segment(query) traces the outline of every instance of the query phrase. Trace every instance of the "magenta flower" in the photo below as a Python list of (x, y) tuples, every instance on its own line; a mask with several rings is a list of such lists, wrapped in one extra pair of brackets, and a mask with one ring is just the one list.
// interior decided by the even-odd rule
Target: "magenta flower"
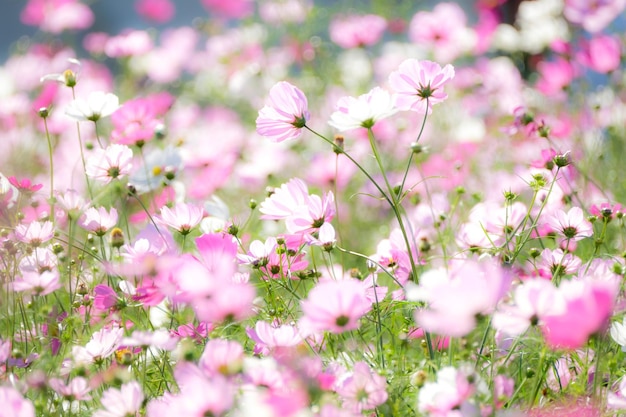
[(165, 23), (172, 19), (175, 13), (175, 7), (171, 0), (137, 0), (135, 3), (135, 8), (138, 14), (147, 19), (156, 23)]
[(442, 102), (447, 98), (447, 94), (443, 90), (443, 86), (455, 76), (455, 69), (449, 64), (445, 65), (442, 70), (440, 65), (434, 62), (425, 60), (421, 61), (414, 59), (409, 59), (401, 63), (398, 70), (390, 74), (389, 81), (391, 88), (396, 91), (395, 98), (395, 104), (401, 110), (409, 110), (421, 113), (432, 112), (432, 105)]
[(301, 130), (305, 125), (310, 116), (308, 110), (308, 104), (307, 99), (303, 92), (296, 87), (285, 81), (282, 81), (273, 86), (270, 91), (267, 103), (259, 112), (258, 118), (256, 120), (257, 132), (262, 135), (275, 142), (280, 142), (298, 138), (301, 134)]
[(581, 42), (582, 49), (576, 56), (577, 60), (584, 65), (599, 73), (607, 73), (615, 70), (620, 67), (621, 59), (621, 42), (618, 36), (600, 35), (586, 41)]
[(90, 8), (78, 0), (29, 0), (22, 12), (20, 17), (23, 24), (37, 26), (43, 31), (55, 34), (59, 34), (65, 30), (86, 29), (92, 25), (94, 21), (94, 15)]
[(303, 313), (304, 326), (317, 331), (328, 331), (334, 333), (341, 333), (345, 331), (353, 330), (359, 328), (359, 319), (371, 310), (371, 303), (366, 296), (364, 287), (361, 282), (354, 279), (347, 279), (336, 281), (328, 279), (319, 282), (309, 293), (307, 299), (301, 302)]
[(157, 103), (154, 102), (160, 99), (158, 96), (153, 98), (139, 98), (128, 101), (111, 115), (111, 120), (114, 126), (114, 130), (111, 134), (111, 138), (112, 142), (120, 144), (131, 145), (135, 144), (142, 145), (154, 138), (156, 130), (162, 123), (157, 116)]

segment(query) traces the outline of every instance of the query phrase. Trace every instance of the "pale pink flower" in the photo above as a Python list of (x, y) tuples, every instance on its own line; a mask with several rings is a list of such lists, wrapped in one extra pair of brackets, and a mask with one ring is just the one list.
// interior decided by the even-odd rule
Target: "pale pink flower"
[(122, 345), (127, 346), (147, 347), (171, 351), (175, 349), (177, 345), (178, 339), (172, 335), (167, 329), (157, 329), (153, 331), (134, 331), (130, 337), (127, 337), (122, 340)]
[(565, 4), (563, 14), (570, 22), (581, 25), (587, 31), (593, 33), (600, 32), (612, 22), (626, 7), (626, 0), (565, 0)]
[(32, 254), (24, 257), (20, 261), (19, 266), (21, 273), (30, 272), (35, 272), (42, 273), (46, 271), (51, 271), (55, 270), (58, 264), (58, 259), (50, 247), (51, 246), (47, 246), (43, 248), (39, 247), (35, 248)]
[(626, 351), (626, 318), (625, 316), (621, 323), (617, 322), (613, 322), (610, 327), (610, 335), (613, 341), (622, 347), (622, 351)]
[(0, 403), (2, 406), (0, 409), (0, 417), (35, 417), (35, 410), (31, 401), (23, 397), (15, 388), (8, 386), (0, 386)]
[(97, 410), (92, 416), (95, 417), (120, 417), (137, 416), (144, 400), (144, 396), (140, 384), (136, 381), (132, 381), (122, 385), (120, 389), (112, 388), (107, 389), (102, 395), (101, 399), (101, 403), (105, 410)]
[(607, 407), (611, 409), (618, 409), (622, 410), (626, 409), (626, 378), (622, 377), (616, 392), (610, 390), (607, 395)]
[(29, 0), (22, 12), (20, 16), (22, 22), (28, 25), (38, 26), (42, 31), (51, 33), (58, 34), (66, 30), (77, 30), (90, 28), (94, 21), (94, 15), (90, 8), (78, 0)]
[(344, 407), (351, 409), (355, 412), (360, 413), (367, 410), (371, 410), (385, 402), (388, 397), (386, 390), (387, 383), (386, 379), (372, 370), (365, 362), (359, 361), (354, 364), (353, 371), (344, 379), (339, 382), (335, 390), (343, 400)]
[(573, 207), (568, 212), (558, 209), (546, 217), (546, 222), (549, 227), (565, 239), (575, 241), (581, 240), (587, 237), (593, 236), (593, 226), (584, 216), (582, 209), (578, 207)]
[(356, 15), (339, 18), (334, 18), (329, 25), (330, 39), (338, 45), (346, 49), (374, 45), (380, 40), (387, 26), (386, 20), (381, 16), (369, 14), (361, 16)]
[(616, 70), (620, 67), (621, 59), (621, 54), (622, 44), (618, 36), (606, 35), (598, 35), (587, 41), (581, 42), (581, 49), (576, 56), (577, 60), (584, 65), (599, 73), (607, 73)]
[(391, 87), (396, 93), (394, 96), (396, 107), (401, 110), (409, 110), (421, 113), (431, 112), (433, 105), (442, 102), (447, 98), (447, 94), (443, 90), (444, 85), (454, 77), (455, 73), (454, 69), (449, 63), (442, 69), (440, 65), (434, 62), (425, 60), (421, 61), (414, 59), (408, 59), (401, 63), (399, 69), (391, 73), (389, 77), (389, 83)]
[(407, 297), (414, 301), (424, 301), (428, 303), (427, 309), (418, 309), (415, 313), (415, 318), (418, 325), (427, 331), (443, 335), (458, 337), (468, 334), (476, 325), (476, 317), (481, 314), (489, 314), (510, 286), (511, 276), (491, 259), (486, 259), (480, 262), (469, 260), (461, 261), (450, 266), (448, 271), (441, 269), (428, 271), (421, 276), (419, 286), (408, 293)]
[(57, 193), (56, 198), (58, 207), (62, 208), (66, 212), (69, 217), (73, 218), (77, 218), (80, 213), (87, 207), (86, 201), (85, 200), (80, 193), (72, 189), (68, 189), (64, 194)]
[(562, 249), (559, 248), (554, 250), (547, 248), (541, 252), (541, 259), (538, 265), (542, 276), (550, 278), (559, 275), (569, 275), (577, 273), (582, 263), (582, 261), (576, 256), (570, 253), (564, 253)]
[(178, 203), (171, 209), (166, 206), (161, 207), (160, 216), (154, 217), (158, 222), (172, 228), (173, 229), (184, 235), (188, 234), (191, 230), (200, 224), (204, 215), (204, 210), (202, 207), (189, 203)]
[(304, 21), (312, 8), (313, 4), (312, 0), (267, 0), (258, 4), (260, 17), (267, 23), (272, 24), (283, 24), (288, 22), (293, 23), (300, 23)]
[(52, 222), (48, 221), (42, 222), (34, 221), (28, 224), (20, 224), (15, 227), (15, 237), (20, 241), (26, 243), (35, 247), (39, 246), (43, 243), (50, 241), (54, 236), (54, 226)]
[(213, 339), (208, 341), (197, 365), (209, 376), (221, 375), (232, 375), (241, 371), (243, 365), (244, 355), (244, 351), (242, 346), (239, 342), (220, 339)]
[(258, 354), (268, 355), (272, 353), (281, 352), (297, 346), (303, 342), (303, 337), (295, 326), (287, 324), (275, 326), (261, 320), (256, 323), (254, 328), (248, 328), (247, 333), (250, 338), (256, 342), (254, 350)]
[(436, 417), (451, 416), (455, 414), (449, 414), (454, 410), (459, 410), (458, 415), (467, 415), (463, 412), (464, 406), (469, 398), (473, 393), (475, 389), (473, 385), (469, 382), (469, 376), (461, 370), (449, 366), (441, 369), (437, 372), (437, 382), (426, 382), (423, 387), (419, 390), (418, 399), (418, 410), (422, 413), (426, 413), (431, 416)]
[(111, 134), (111, 142), (127, 145), (142, 145), (152, 140), (155, 136), (157, 130), (162, 124), (158, 117), (161, 109), (159, 101), (164, 101), (167, 106), (171, 105), (172, 99), (168, 97), (151, 96), (153, 97), (139, 98), (127, 101), (116, 111), (112, 114), (111, 120), (115, 128)]
[(149, 20), (159, 23), (165, 23), (172, 19), (175, 13), (175, 7), (171, 0), (136, 0), (135, 5), (135, 9), (139, 15)]
[(261, 218), (276, 220), (285, 219), (289, 217), (301, 206), (305, 205), (309, 195), (307, 185), (301, 180), (297, 178), (293, 178), (279, 188), (274, 189), (274, 192), (261, 203), (259, 210), (262, 214)]
[(23, 291), (31, 293), (35, 295), (46, 295), (51, 293), (61, 287), (59, 275), (59, 271), (56, 270), (52, 271), (45, 271), (41, 273), (37, 272), (25, 272), (20, 279), (16, 279), (13, 283), (13, 290), (17, 292), (21, 292)]
[(281, 81), (272, 87), (270, 91), (267, 103), (259, 112), (258, 118), (256, 120), (257, 132), (261, 135), (266, 137), (272, 141), (277, 142), (298, 138), (301, 134), (301, 130), (305, 125), (310, 116), (308, 110), (308, 102), (306, 97), (303, 92), (296, 87), (285, 81)]
[(133, 152), (127, 145), (113, 144), (104, 149), (95, 149), (92, 155), (87, 158), (86, 165), (86, 174), (90, 177), (107, 184), (116, 179), (121, 178), (130, 174), (132, 167)]
[(397, 112), (391, 95), (386, 90), (376, 87), (368, 93), (355, 98), (349, 96), (343, 97), (337, 102), (336, 111), (332, 113), (329, 124), (340, 131), (345, 131), (360, 128), (372, 128), (377, 121), (389, 117)]
[(180, 392), (171, 398), (170, 404), (172, 412), (169, 416), (174, 414), (189, 417), (221, 416), (232, 407), (236, 390), (234, 384), (221, 375), (215, 375), (210, 378), (198, 367), (190, 363), (184, 362), (178, 365), (175, 371), (176, 382), (180, 388)]
[(82, 377), (76, 377), (67, 382), (67, 383), (58, 378), (51, 378), (48, 385), (58, 394), (67, 399), (72, 401), (76, 400), (78, 401), (89, 400), (92, 398), (89, 394), (91, 391), (88, 381)]
[(100, 91), (96, 91), (91, 93), (90, 93), (87, 99), (78, 98), (72, 101), (65, 109), (65, 114), (69, 117), (77, 121), (91, 121), (95, 122), (104, 117), (109, 116), (119, 108), (119, 100), (117, 96), (113, 94)]
[(105, 233), (116, 225), (118, 218), (118, 214), (116, 208), (111, 208), (109, 212), (103, 207), (96, 208), (92, 207), (86, 210), (79, 220), (79, 225), (85, 229), (99, 236), (103, 236)]
[(341, 333), (345, 331), (353, 330), (359, 328), (359, 319), (371, 310), (371, 303), (366, 296), (364, 287), (361, 282), (353, 279), (346, 279), (338, 281), (328, 280), (320, 281), (309, 293), (307, 299), (301, 302), (304, 315), (305, 327), (318, 331), (328, 331), (334, 333)]
[(532, 279), (524, 281), (516, 287), (513, 293), (513, 305), (507, 304), (501, 304), (493, 315), (492, 323), (494, 328), (508, 335), (520, 335), (532, 325), (543, 325), (543, 317), (550, 315), (559, 314), (565, 310), (565, 301), (556, 288), (551, 282), (544, 279)]
[(153, 47), (153, 43), (149, 34), (143, 30), (131, 30), (119, 35), (108, 38), (104, 50), (105, 54), (111, 58), (115, 58), (135, 56), (144, 54), (150, 51)]
[(321, 246), (326, 250), (329, 250), (333, 248), (336, 242), (336, 233), (334, 228), (330, 222), (325, 222), (319, 229), (316, 236), (310, 235), (306, 235), (305, 238), (310, 245)]
[(123, 337), (124, 330), (122, 328), (114, 327), (109, 329), (105, 328), (98, 331), (94, 332), (89, 342), (84, 346), (74, 346), (72, 350), (72, 356), (75, 361), (79, 363), (88, 363), (97, 362), (110, 356), (120, 347)]
[(467, 27), (467, 19), (464, 11), (457, 3), (442, 2), (437, 4), (432, 11), (420, 11), (413, 16), (409, 25), (409, 39), (417, 45), (426, 47), (431, 51), (437, 61), (447, 63), (451, 62), (463, 53), (469, 51), (476, 45), (477, 37), (473, 30)]
[(294, 234), (298, 234), (315, 232), (324, 224), (331, 221), (335, 214), (334, 195), (330, 190), (322, 198), (316, 195), (309, 195), (304, 204), (296, 209), (286, 220), (286, 226), (289, 233)]

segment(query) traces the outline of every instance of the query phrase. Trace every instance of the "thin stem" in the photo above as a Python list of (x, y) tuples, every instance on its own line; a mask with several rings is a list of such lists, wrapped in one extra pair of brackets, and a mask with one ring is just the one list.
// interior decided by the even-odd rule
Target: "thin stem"
[[(85, 158), (83, 149), (83, 145), (79, 122), (77, 121), (76, 123), (80, 154), (83, 167), (83, 171), (85, 176), (86, 183), (90, 198), (93, 199), (93, 195), (88, 175), (87, 176)], [(76, 99), (74, 86), (72, 89), (72, 95), (74, 100)]]
[(48, 126), (47, 121), (47, 117), (43, 117), (43, 121), (47, 140), (49, 153), (50, 175), (50, 198), (49, 200), (51, 221), (55, 224), (55, 212), (54, 207), (55, 203), (54, 196), (54, 176), (53, 153), (53, 149)]

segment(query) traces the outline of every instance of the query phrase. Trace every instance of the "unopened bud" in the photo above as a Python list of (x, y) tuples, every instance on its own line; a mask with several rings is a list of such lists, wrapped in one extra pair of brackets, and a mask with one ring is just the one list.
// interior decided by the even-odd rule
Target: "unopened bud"
[(63, 76), (64, 82), (66, 86), (71, 88), (75, 86), (76, 86), (77, 82), (76, 75), (73, 71), (68, 69), (68, 70), (64, 71)]
[(124, 245), (124, 235), (122, 230), (118, 227), (115, 227), (111, 230), (110, 235), (110, 241), (111, 247), (118, 248), (119, 248)]

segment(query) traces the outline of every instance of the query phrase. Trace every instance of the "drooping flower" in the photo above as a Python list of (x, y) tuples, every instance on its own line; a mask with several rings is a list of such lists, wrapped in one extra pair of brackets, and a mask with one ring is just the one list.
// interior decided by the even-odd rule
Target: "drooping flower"
[(355, 98), (350, 96), (342, 97), (338, 102), (336, 107), (337, 109), (331, 116), (329, 124), (341, 131), (345, 131), (360, 128), (372, 128), (376, 122), (392, 115), (397, 112), (391, 95), (380, 87), (376, 87), (368, 93)]
[(257, 132), (261, 135), (275, 142), (280, 142), (297, 138), (302, 134), (301, 129), (304, 127), (310, 116), (308, 109), (308, 102), (306, 97), (303, 92), (291, 84), (285, 81), (281, 81), (272, 87), (270, 91), (267, 103), (259, 112), (258, 118), (256, 120)]
[(442, 68), (438, 63), (426, 60), (420, 61), (415, 59), (408, 59), (401, 63), (399, 69), (389, 75), (389, 83), (391, 87), (396, 93), (394, 96), (396, 106), (401, 110), (409, 110), (421, 113), (431, 113), (433, 105), (442, 102), (447, 98), (447, 94), (443, 90), (444, 85), (455, 76), (455, 70), (449, 63)]

